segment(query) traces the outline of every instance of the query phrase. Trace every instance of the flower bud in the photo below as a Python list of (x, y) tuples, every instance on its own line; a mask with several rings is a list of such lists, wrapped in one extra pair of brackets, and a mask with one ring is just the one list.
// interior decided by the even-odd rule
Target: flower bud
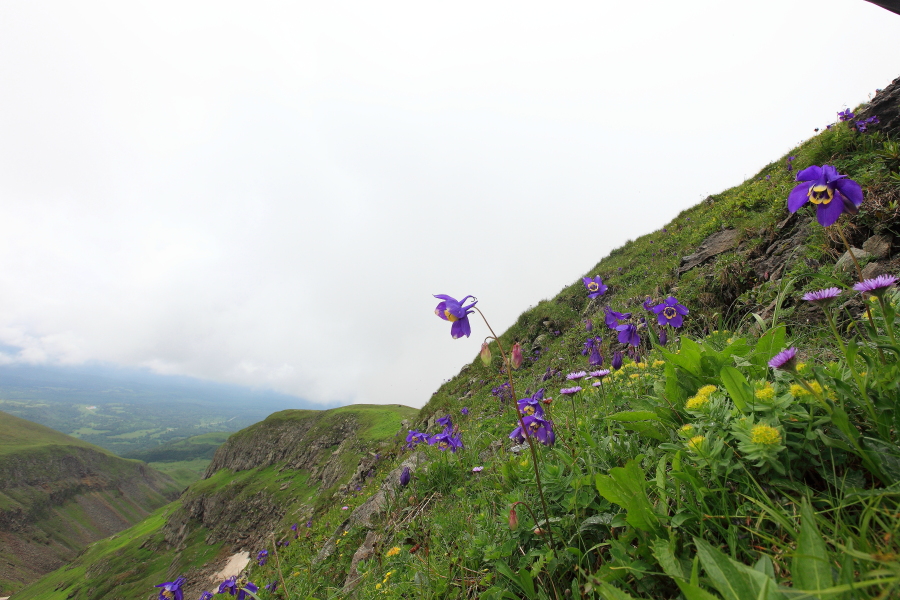
[(518, 526), (518, 518), (517, 513), (515, 509), (515, 505), (514, 504), (510, 511), (509, 516), (509, 526), (511, 530), (516, 530)]
[(659, 334), (659, 341), (660, 345), (665, 346), (667, 343), (667, 333), (665, 329), (660, 329)]
[(492, 355), (488, 343), (483, 343), (481, 347), (480, 356), (482, 362), (485, 366), (489, 366), (492, 358)]
[(513, 369), (518, 369), (521, 365), (523, 361), (522, 349), (520, 344), (517, 342), (512, 346), (511, 353), (511, 365)]
[(405, 487), (409, 483), (410, 479), (410, 469), (408, 466), (404, 468), (399, 479), (399, 483), (401, 487)]
[(585, 320), (585, 329), (587, 332), (591, 332), (593, 328), (593, 324), (592, 319), (589, 318)]
[(611, 365), (614, 370), (618, 370), (622, 368), (623, 356), (621, 350), (614, 353), (612, 360)]

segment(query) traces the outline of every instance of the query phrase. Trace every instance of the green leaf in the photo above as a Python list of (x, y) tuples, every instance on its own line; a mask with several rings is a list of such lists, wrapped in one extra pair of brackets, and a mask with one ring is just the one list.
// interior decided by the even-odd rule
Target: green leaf
[(765, 368), (767, 364), (776, 354), (784, 349), (786, 334), (785, 326), (781, 325), (771, 329), (761, 336), (757, 343), (752, 362), (756, 365)]
[(833, 580), (825, 542), (816, 525), (814, 514), (807, 500), (804, 498), (801, 505), (801, 523), (796, 552), (792, 563), (793, 587), (806, 591), (814, 591), (827, 589), (833, 585)]
[(600, 585), (597, 590), (605, 600), (636, 600), (631, 595), (604, 581), (600, 580), (596, 583)]
[(668, 576), (676, 580), (684, 580), (685, 576), (681, 565), (674, 553), (674, 540), (668, 540), (661, 538), (656, 538), (652, 544), (652, 552), (660, 566)]
[(607, 418), (614, 421), (621, 422), (642, 421), (651, 420), (658, 421), (659, 417), (653, 411), (623, 411), (608, 416)]
[(750, 582), (746, 575), (739, 570), (733, 560), (720, 551), (701, 539), (694, 537), (694, 542), (697, 549), (697, 553), (703, 566), (713, 585), (726, 600), (757, 600), (756, 595), (752, 590)]
[(676, 580), (677, 584), (687, 600), (719, 600), (716, 596), (704, 590), (697, 585), (684, 581)]
[[(665, 363), (665, 395), (669, 402), (674, 406), (681, 406), (687, 397), (687, 392), (681, 384), (674, 363), (667, 360)], [(663, 354), (669, 356), (670, 354), (664, 351)]]
[(752, 389), (741, 372), (735, 368), (730, 366), (724, 366), (720, 372), (720, 376), (721, 380), (737, 408), (744, 413), (748, 413), (751, 407), (754, 403), (754, 398)]
[(596, 474), (595, 485), (599, 494), (611, 502), (620, 506), (627, 511), (626, 522), (638, 529), (649, 532), (657, 532), (660, 527), (658, 517), (653, 510), (646, 493), (646, 481), (645, 476), (639, 465), (639, 461), (642, 457), (635, 459), (629, 460), (624, 467), (611, 468), (609, 475)]
[(651, 422), (643, 421), (634, 421), (636, 422), (625, 423), (621, 426), (626, 429), (634, 431), (645, 436), (662, 442), (668, 438), (662, 430)]
[(529, 598), (536, 598), (536, 593), (533, 581), (532, 575), (525, 566), (519, 569), (519, 579), (520, 585), (528, 597)]

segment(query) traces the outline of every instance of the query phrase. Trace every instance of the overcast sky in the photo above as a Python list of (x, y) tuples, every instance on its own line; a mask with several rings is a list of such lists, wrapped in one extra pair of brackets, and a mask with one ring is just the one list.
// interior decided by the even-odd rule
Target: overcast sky
[(703, 198), (740, 182), (900, 75), (900, 17), (861, 0), (557, 2), (44, 2), (0, 1), (0, 345), (10, 346), (0, 360), (73, 364), (96, 361), (272, 389), (320, 402), (401, 403), (417, 407), (476, 354), (486, 328), (473, 320), (473, 338), (452, 341), (448, 323), (435, 318), (433, 294), (476, 295), (495, 328), (503, 331), (524, 310), (583, 275), (614, 247), (656, 229)]

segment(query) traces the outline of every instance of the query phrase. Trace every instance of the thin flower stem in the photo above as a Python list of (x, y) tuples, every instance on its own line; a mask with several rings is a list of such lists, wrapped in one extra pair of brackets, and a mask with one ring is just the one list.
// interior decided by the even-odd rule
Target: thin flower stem
[(278, 564), (278, 573), (281, 580), (282, 587), (285, 591), (285, 595), (286, 593), (289, 598), (291, 596), (288, 592), (283, 575), (280, 559), (277, 548), (277, 544), (275, 544), (275, 538), (274, 533), (270, 535), (273, 542), (274, 553)]
[(850, 361), (847, 353), (846, 346), (841, 338), (834, 322), (833, 317), (828, 310), (824, 309), (823, 310), (831, 330), (838, 344), (857, 385), (861, 395), (865, 401), (866, 409), (869, 413), (870, 417), (874, 418), (875, 413), (873, 404), (871, 400), (868, 396), (865, 384), (858, 372), (855, 365)]
[[(862, 270), (852, 250), (852, 248), (844, 234), (842, 229), (838, 223), (835, 223), (834, 225), (846, 248), (856, 268), (859, 281), (862, 282), (863, 278)], [(868, 303), (865, 303), (866, 312), (868, 320), (874, 331), (877, 331), (871, 311)], [(887, 363), (883, 352), (879, 347), (878, 351), (883, 365)]]
[(474, 307), (484, 321), (489, 330), (493, 336), (501, 353), (501, 357), (506, 365), (507, 369), (508, 380), (513, 401), (522, 433), (528, 443), (529, 446), (538, 489), (541, 500), (547, 526), (548, 536), (548, 541), (551, 549), (555, 550), (555, 544), (550, 523), (550, 519), (548, 507), (546, 502), (540, 477), (538, 465), (538, 461), (533, 439), (523, 421), (523, 414), (519, 408), (513, 382), (512, 373), (512, 366), (505, 353), (499, 338), (494, 331), (480, 309), (478, 307)]
[(824, 393), (820, 394), (813, 388), (802, 378), (795, 372), (793, 374), (796, 381), (812, 395), (829, 415), (832, 415), (833, 410), (828, 404), (824, 397)]
[(894, 334), (892, 319), (888, 319), (889, 316), (885, 302), (882, 294), (877, 296), (884, 318), (885, 323), (885, 327), (893, 344), (896, 346), (897, 344)]

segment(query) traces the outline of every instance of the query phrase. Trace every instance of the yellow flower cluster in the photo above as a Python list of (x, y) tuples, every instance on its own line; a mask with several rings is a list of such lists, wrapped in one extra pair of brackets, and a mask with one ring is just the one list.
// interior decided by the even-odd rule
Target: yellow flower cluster
[(692, 424), (689, 423), (684, 425), (678, 430), (679, 434), (683, 435), (688, 436), (692, 434), (695, 428)]
[(706, 385), (699, 389), (696, 395), (688, 399), (685, 406), (687, 410), (697, 410), (702, 408), (708, 404), (711, 394), (717, 390), (716, 386), (710, 385)]
[(386, 556), (389, 557), (395, 556), (399, 554), (401, 550), (399, 547), (395, 546), (396, 547), (393, 547), (387, 551)]
[(693, 452), (700, 453), (702, 449), (702, 446), (705, 440), (705, 436), (699, 435), (698, 436), (692, 437), (687, 443), (688, 448)]
[[(791, 395), (797, 398), (810, 395), (810, 392), (805, 387), (798, 384), (792, 384), (790, 387), (790, 391)], [(821, 396), (823, 392), (821, 385), (817, 381), (808, 382), (809, 387), (818, 395)]]
[(661, 360), (657, 360), (653, 362), (653, 367), (657, 367), (664, 366), (665, 362)]
[(763, 388), (756, 390), (755, 395), (756, 398), (763, 401), (771, 401), (775, 395), (775, 391), (773, 387), (770, 382), (766, 382), (765, 386)]
[(775, 428), (768, 425), (760, 424), (751, 428), (750, 433), (751, 441), (756, 444), (765, 445), (774, 445), (781, 442), (781, 433)]
[(635, 379), (639, 378), (640, 376), (640, 374), (636, 373), (634, 373), (630, 375), (630, 378)]

